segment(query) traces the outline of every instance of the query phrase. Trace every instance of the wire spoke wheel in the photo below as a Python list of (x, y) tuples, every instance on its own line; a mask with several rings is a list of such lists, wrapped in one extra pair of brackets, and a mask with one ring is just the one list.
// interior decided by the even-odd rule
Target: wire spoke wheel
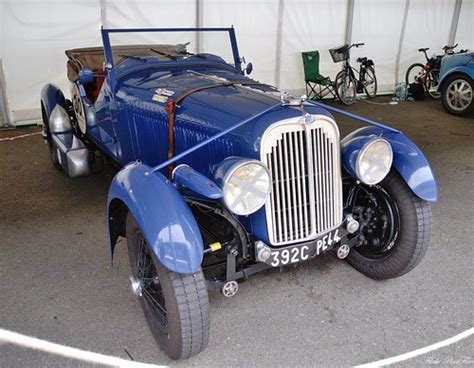
[(365, 70), (364, 76), (364, 80), (362, 81), (361, 82), (363, 86), (365, 92), (368, 97), (371, 98), (375, 97), (377, 92), (377, 81), (373, 67), (367, 67)]
[(356, 85), (355, 81), (347, 70), (343, 70), (336, 75), (335, 86), (337, 96), (342, 103), (346, 105), (351, 105), (354, 103), (356, 96)]
[(431, 229), (431, 211), (429, 203), (417, 197), (397, 172), (393, 170), (377, 185), (369, 186), (355, 183), (354, 194), (350, 196), (350, 204), (353, 215), (359, 222), (358, 244), (352, 249), (346, 259), (356, 269), (367, 276), (377, 280), (399, 277), (412, 270), (421, 260), (426, 252), (429, 244)]
[(142, 233), (138, 233), (138, 242), (136, 264), (132, 269), (134, 279), (139, 285), (139, 291), (143, 306), (147, 309), (148, 313), (152, 314), (160, 325), (159, 331), (166, 336), (168, 327), (167, 319), (166, 306), (158, 276), (157, 271), (155, 267), (147, 244)]
[[(139, 299), (146, 319), (153, 336), (161, 348), (173, 359), (183, 359), (188, 358), (204, 350), (209, 340), (209, 305), (206, 282), (201, 269), (194, 273), (184, 274), (174, 272), (164, 266), (152, 251), (150, 246), (133, 216), (129, 212), (126, 222), (126, 234), (132, 275), (131, 280), (132, 290)], [(162, 244), (159, 246), (170, 246), (170, 244)]]
[(397, 206), (388, 193), (381, 187), (381, 186), (376, 185), (372, 186), (360, 186), (356, 194), (354, 202), (353, 213), (355, 218), (361, 225), (360, 229), (362, 236), (361, 244), (357, 249), (358, 252), (368, 258), (377, 259), (387, 256), (396, 243), (396, 241), (400, 226), (399, 213)]
[(427, 72), (425, 66), (421, 64), (417, 63), (418, 64), (412, 64), (408, 69), (406, 73), (406, 76), (405, 81), (407, 85), (407, 88), (410, 84), (414, 83), (418, 83), (423, 85), (424, 87), (426, 84)]

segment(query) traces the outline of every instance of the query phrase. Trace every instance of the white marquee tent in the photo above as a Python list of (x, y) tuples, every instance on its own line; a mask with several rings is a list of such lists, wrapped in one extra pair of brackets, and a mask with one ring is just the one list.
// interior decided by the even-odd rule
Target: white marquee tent
[(217, 27), (234, 25), (241, 55), (254, 64), (253, 78), (276, 86), (292, 93), (303, 93), (304, 83), (301, 51), (321, 50), (321, 73), (334, 78), (341, 66), (332, 62), (328, 49), (348, 42), (365, 42), (365, 47), (354, 51), (351, 57), (368, 56), (375, 61), (380, 92), (393, 90), (395, 83), (404, 79), (404, 74), (409, 64), (425, 59), (417, 50), (421, 47), (431, 47), (430, 52), (442, 53), (441, 49), (444, 44), (459, 43), (460, 47), (472, 49), (474, 45), (473, 21), (474, 17), (474, 0), (212, 0), (0, 0), (0, 121), (1, 126), (39, 117), (39, 94), (44, 83), (53, 82), (68, 91), (64, 49), (101, 45), (100, 26), (114, 28), (123, 27)]

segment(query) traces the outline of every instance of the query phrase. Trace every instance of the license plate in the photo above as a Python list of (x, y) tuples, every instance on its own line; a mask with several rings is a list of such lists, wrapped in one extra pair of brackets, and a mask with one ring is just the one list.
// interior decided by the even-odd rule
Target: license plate
[(330, 232), (329, 232), (315, 240), (310, 242), (298, 244), (293, 246), (289, 246), (276, 249), (272, 249), (270, 258), (264, 263), (266, 263), (274, 267), (278, 267), (305, 261), (315, 257), (333, 248), (341, 240), (340, 233), (340, 229), (336, 229)]

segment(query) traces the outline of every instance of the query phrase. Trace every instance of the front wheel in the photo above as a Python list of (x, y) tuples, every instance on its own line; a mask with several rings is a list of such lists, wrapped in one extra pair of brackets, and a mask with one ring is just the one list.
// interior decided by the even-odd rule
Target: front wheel
[(410, 66), (407, 71), (405, 76), (405, 80), (407, 87), (408, 88), (410, 84), (417, 83), (422, 84), (424, 87), (426, 84), (427, 72), (425, 66), (420, 63), (416, 63), (411, 65)]
[(152, 254), (141, 230), (132, 215), (128, 213), (126, 224), (127, 243), (132, 271), (132, 289), (139, 298), (150, 329), (155, 339), (163, 350), (173, 359), (186, 359), (204, 350), (208, 343), (209, 337), (209, 304), (205, 279), (201, 270), (193, 274), (178, 274), (167, 269)]
[(474, 83), (467, 75), (455, 74), (448, 77), (443, 86), (442, 93), (442, 100), (444, 108), (451, 114), (460, 116), (472, 111), (474, 107), (474, 95), (473, 97)]
[(348, 262), (360, 272), (371, 278), (380, 280), (400, 277), (413, 269), (422, 259), (428, 247), (430, 241), (432, 216), (429, 203), (418, 198), (411, 190), (397, 172), (392, 170), (381, 183), (371, 186), (360, 185), (356, 187), (352, 197), (353, 215), (359, 221), (361, 234), (358, 245), (352, 249), (347, 258)]
[(342, 70), (337, 74), (335, 82), (336, 95), (341, 102), (346, 105), (351, 105), (354, 103), (356, 96), (356, 83), (354, 79), (347, 70)]

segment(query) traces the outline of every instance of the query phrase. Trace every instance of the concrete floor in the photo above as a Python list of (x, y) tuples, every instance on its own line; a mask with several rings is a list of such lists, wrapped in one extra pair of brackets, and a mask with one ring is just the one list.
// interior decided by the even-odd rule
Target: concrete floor
[[(229, 300), (214, 293), (210, 294), (212, 324), (211, 339), (207, 350), (190, 360), (178, 363), (170, 362), (156, 345), (149, 332), (138, 301), (134, 299), (129, 288), (129, 267), (124, 241), (118, 245), (115, 266), (110, 268), (105, 220), (106, 195), (113, 171), (109, 169), (84, 178), (69, 179), (51, 167), (46, 148), (38, 136), (0, 144), (0, 327), (73, 347), (129, 359), (127, 352), (137, 361), (182, 366), (282, 366), (346, 366), (370, 362), (410, 351), (453, 336), (473, 326), (473, 291), (474, 145), (474, 119), (447, 115), (438, 101), (427, 100), (393, 106), (358, 102), (348, 110), (399, 128), (420, 146), (432, 164), (439, 180), (440, 200), (433, 206), (434, 220), (431, 246), (424, 260), (414, 271), (399, 279), (382, 282), (370, 280), (333, 256), (327, 255), (293, 268), (264, 272), (243, 283), (239, 295)], [(89, 366), (84, 363), (0, 343), (0, 367)], [(396, 366), (430, 365), (447, 366), (459, 361), (474, 365), (473, 337), (459, 343)], [(338, 118), (344, 134), (358, 126)], [(24, 133), (28, 128), (13, 132), (0, 132), (0, 136)], [(386, 98), (378, 98), (377, 102), (387, 102)]]

